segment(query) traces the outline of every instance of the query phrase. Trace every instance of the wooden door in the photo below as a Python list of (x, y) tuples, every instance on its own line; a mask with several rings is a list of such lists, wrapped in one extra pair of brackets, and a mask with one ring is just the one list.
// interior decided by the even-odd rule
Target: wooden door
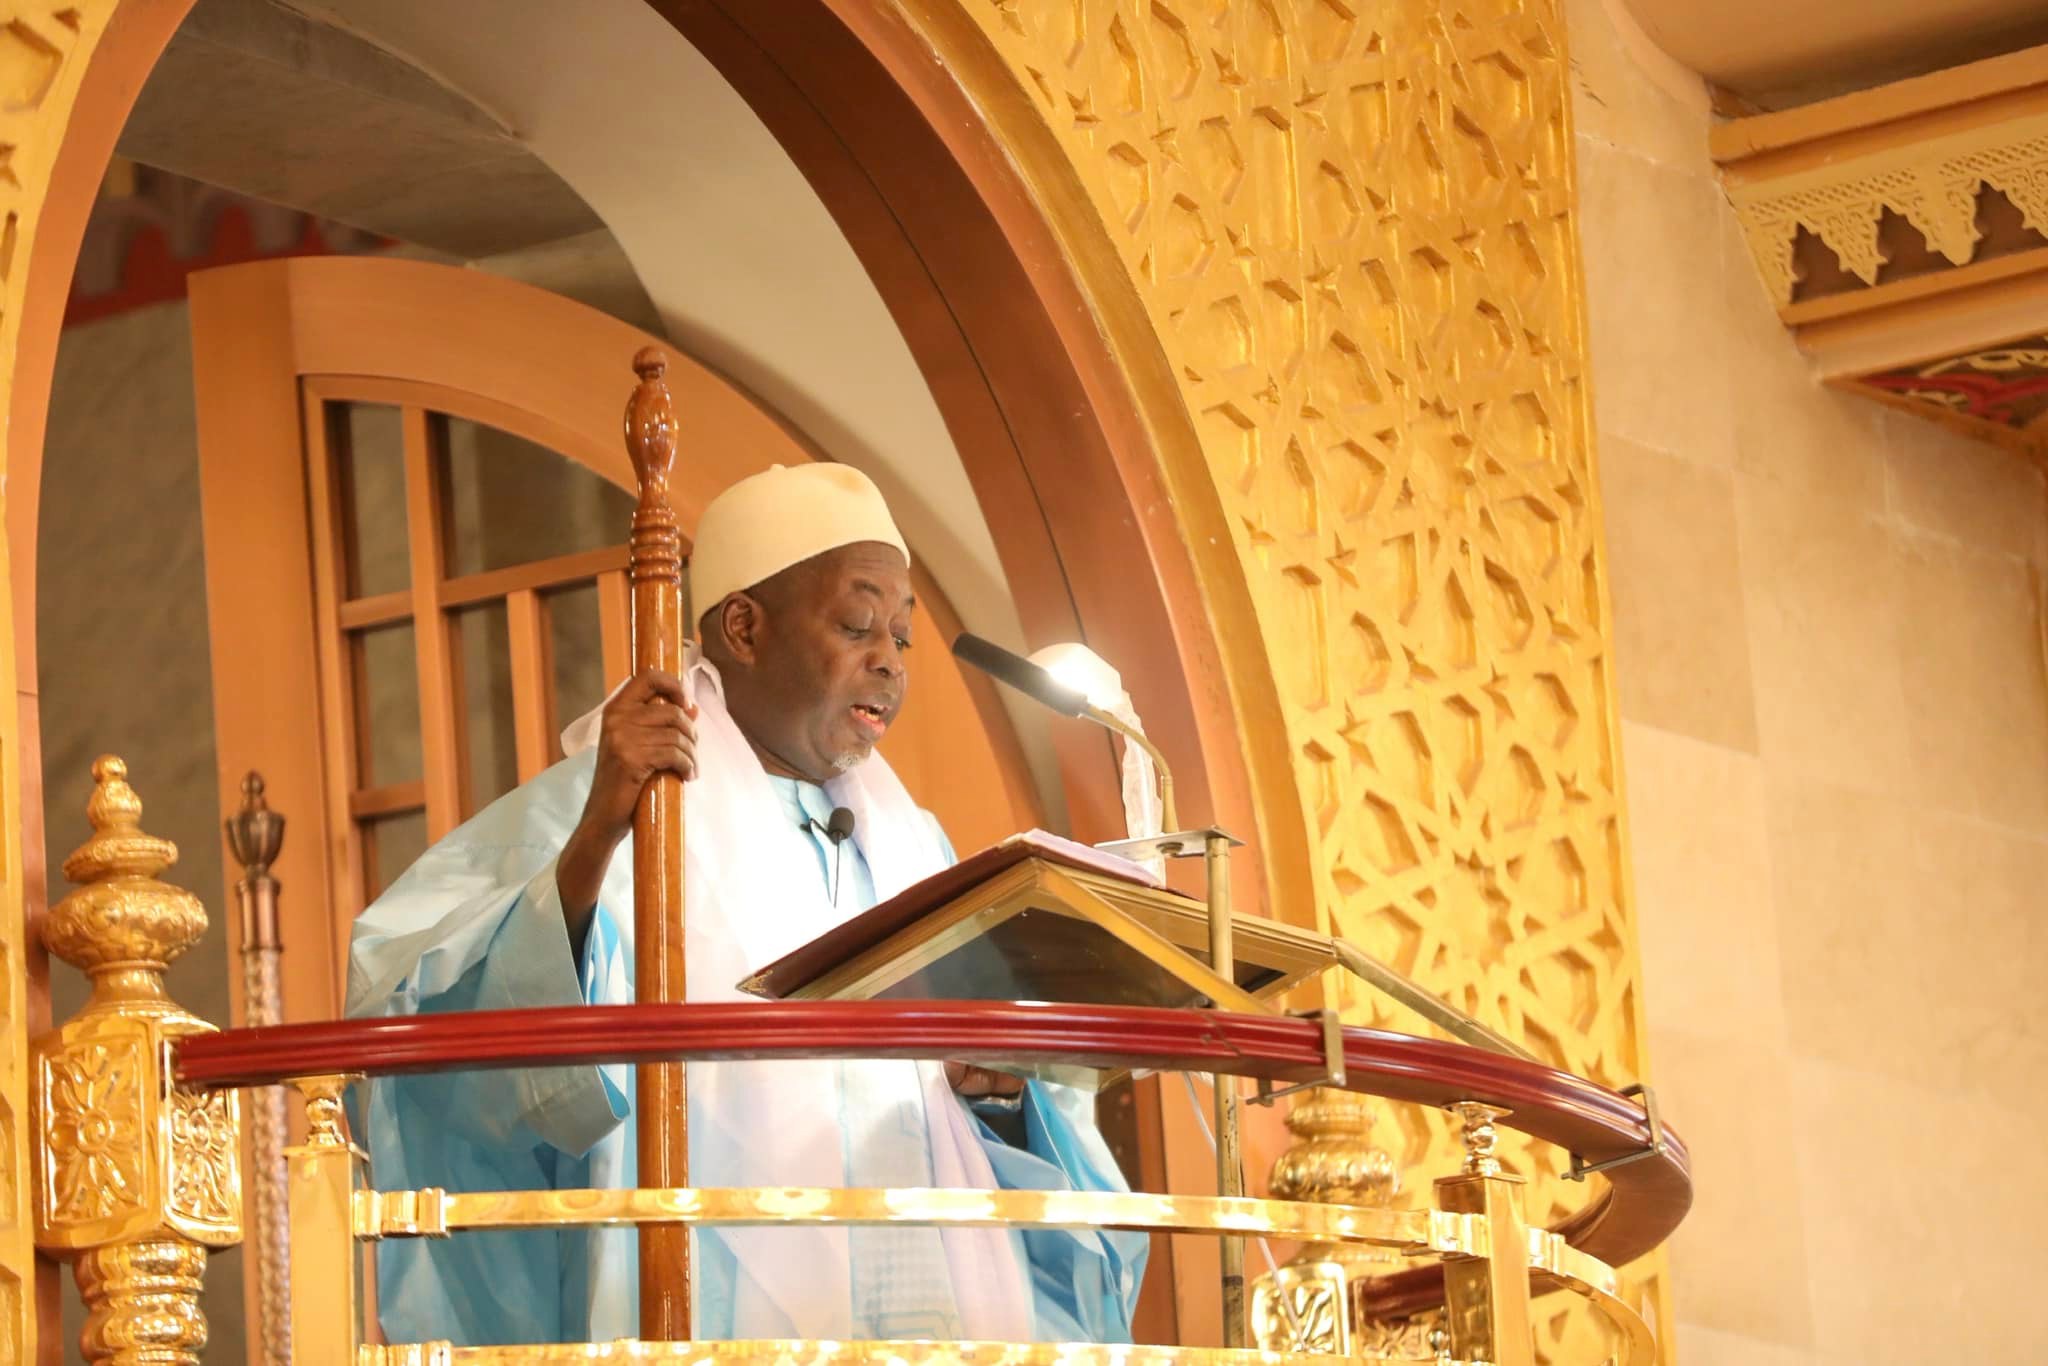
[[(432, 840), (556, 759), (561, 723), (596, 703), (629, 668), (624, 541), (632, 478), (619, 433), (634, 351), (660, 340), (560, 297), (476, 272), (387, 259), (307, 258), (227, 268), (193, 277), (191, 302), (221, 803), (232, 810), (244, 772), (258, 768), (290, 829), (276, 873), (282, 883), (286, 1018), (329, 1018), (340, 1008), (350, 921)], [(917, 571), (919, 655), (915, 699), (884, 748), (911, 790), (967, 849), (1040, 820), (1016, 738), (984, 683), (964, 677), (939, 643), (958, 630), (940, 587)], [(666, 347), (683, 434), (675, 501), (687, 535), (709, 497), (748, 472), (816, 458), (782, 423), (725, 382)]]

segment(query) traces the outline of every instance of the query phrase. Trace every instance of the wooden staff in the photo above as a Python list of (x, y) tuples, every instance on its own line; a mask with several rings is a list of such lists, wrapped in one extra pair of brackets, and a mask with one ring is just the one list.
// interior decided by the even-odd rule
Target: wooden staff
[[(676, 424), (661, 350), (646, 347), (633, 358), (639, 381), (627, 406), (624, 436), (640, 487), (629, 543), (635, 672), (658, 668), (680, 677), (684, 673), (680, 533), (668, 488), (676, 451)], [(635, 997), (642, 1004), (685, 1000), (684, 797), (681, 778), (663, 771), (645, 787), (634, 815)], [(688, 1186), (687, 1115), (684, 1065), (676, 1061), (637, 1068), (636, 1127), (641, 1187)], [(642, 1226), (639, 1231), (640, 1335), (645, 1340), (688, 1340), (691, 1336), (691, 1290), (686, 1226)]]

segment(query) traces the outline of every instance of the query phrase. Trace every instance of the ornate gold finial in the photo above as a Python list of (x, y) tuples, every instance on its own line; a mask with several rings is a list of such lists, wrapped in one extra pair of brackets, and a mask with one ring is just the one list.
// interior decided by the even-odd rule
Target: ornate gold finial
[(1282, 1199), (1379, 1207), (1390, 1206), (1398, 1188), (1398, 1174), (1390, 1154), (1369, 1142), (1373, 1120), (1366, 1096), (1327, 1087), (1307, 1092), (1290, 1110), (1284, 1123), (1297, 1139), (1276, 1161), (1269, 1182), (1274, 1195)]
[(1464, 1162), (1463, 1170), (1467, 1175), (1498, 1176), (1504, 1170), (1495, 1153), (1498, 1136), (1494, 1122), (1511, 1114), (1508, 1110), (1466, 1100), (1448, 1107), (1459, 1119), (1463, 1127)]
[[(1400, 1256), (1391, 1250), (1352, 1244), (1308, 1244), (1279, 1269), (1257, 1279), (1251, 1294), (1254, 1343), (1269, 1350), (1345, 1355), (1413, 1356), (1420, 1346), (1418, 1328), (1410, 1323), (1380, 1323), (1367, 1318), (1366, 1301), (1355, 1291), (1356, 1282), (1385, 1272)], [(1357, 1093), (1326, 1087), (1305, 1092), (1292, 1106), (1285, 1121), (1296, 1140), (1276, 1161), (1268, 1184), (1273, 1195), (1280, 1199), (1381, 1208), (1391, 1206), (1398, 1191), (1398, 1171), (1391, 1156), (1372, 1142), (1373, 1100)]]
[(177, 859), (175, 845), (140, 830), (141, 805), (120, 759), (105, 755), (94, 764), (95, 789), (86, 809), (95, 833), (64, 862), (65, 876), (82, 885), (50, 910), (41, 938), (53, 953), (90, 974), (94, 992), (79, 1014), (32, 1044), (35, 1163), (34, 1210), (37, 1248), (71, 1262), (89, 1314), (81, 1339), (88, 1362), (196, 1363), (207, 1332), (198, 1302), (207, 1249), (240, 1241), (240, 1111), (236, 1093), (186, 1091), (165, 1073), (176, 1040), (213, 1027), (179, 1008), (163, 991), (163, 970), (203, 934), (208, 920), (197, 898), (156, 878)]
[(303, 1096), (308, 1127), (306, 1142), (309, 1147), (346, 1147), (349, 1143), (343, 1097), (350, 1078), (342, 1075), (325, 1075), (300, 1079), (293, 1083)]
[(175, 844), (140, 831), (142, 803), (127, 781), (127, 764), (111, 754), (94, 762), (95, 788), (86, 808), (95, 833), (64, 860), (64, 876), (81, 886), (53, 907), (43, 922), (40, 935), (51, 953), (91, 975), (95, 989), (88, 1011), (121, 1002), (164, 1002), (162, 975), (168, 964), (197, 942), (207, 927), (206, 911), (196, 897), (155, 877), (177, 861)]
[(83, 884), (115, 875), (152, 876), (174, 864), (178, 853), (173, 843), (140, 833), (141, 801), (127, 781), (126, 762), (114, 755), (103, 755), (92, 764), (95, 788), (87, 804), (87, 814), (96, 834), (68, 856), (62, 870), (69, 881)]

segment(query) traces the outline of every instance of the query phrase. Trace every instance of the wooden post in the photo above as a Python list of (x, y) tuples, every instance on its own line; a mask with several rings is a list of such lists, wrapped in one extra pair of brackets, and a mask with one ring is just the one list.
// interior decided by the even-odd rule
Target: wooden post
[[(680, 676), (684, 672), (680, 532), (668, 489), (676, 451), (676, 421), (664, 377), (666, 358), (657, 348), (645, 348), (633, 358), (639, 381), (626, 409), (625, 440), (640, 486), (629, 544), (635, 672), (655, 668)], [(635, 998), (642, 1003), (676, 1003), (685, 999), (684, 848), (683, 786), (680, 777), (663, 772), (647, 784), (634, 816)], [(687, 1116), (684, 1066), (680, 1062), (639, 1066), (635, 1101), (639, 1180), (641, 1187), (688, 1186)], [(644, 1226), (639, 1230), (640, 1336), (647, 1340), (689, 1340), (691, 1298), (686, 1226)]]

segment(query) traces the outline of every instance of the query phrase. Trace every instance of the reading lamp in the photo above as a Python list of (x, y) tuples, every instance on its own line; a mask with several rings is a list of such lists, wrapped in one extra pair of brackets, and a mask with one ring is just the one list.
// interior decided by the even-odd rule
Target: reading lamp
[[(1109, 668), (1096, 656), (1084, 649), (1070, 655), (1069, 678), (1062, 678), (1042, 666), (973, 634), (963, 633), (952, 642), (954, 656), (1037, 701), (1062, 716), (1088, 720), (1117, 733), (1146, 753), (1156, 767), (1164, 827), (1171, 832), (1179, 829), (1170, 768), (1163, 754), (1149, 739), (1090, 699), (1088, 689), (1106, 682)], [(1101, 667), (1099, 676), (1087, 667), (1090, 661)]]
[[(972, 634), (961, 633), (951, 647), (956, 657), (1066, 717), (1090, 720), (1121, 735), (1150, 755), (1157, 768), (1162, 812), (1168, 832), (1179, 832), (1169, 766), (1154, 744), (1089, 698), (1089, 661), (1102, 662), (1087, 651), (1064, 651), (1072, 671), (1065, 680), (1042, 666)], [(1338, 964), (1458, 1038), (1501, 1052), (1529, 1056), (1526, 1051), (1458, 1012), (1415, 983), (1333, 935), (1331, 948)], [(1211, 964), (1228, 977), (1234, 975), (1235, 957), (1226, 858), (1234, 839), (1219, 828), (1177, 836), (1188, 842), (1198, 837), (1207, 872)], [(1244, 1194), (1237, 1091), (1219, 1080), (1213, 1087), (1218, 1191), (1226, 1196)], [(1226, 1238), (1223, 1247), (1225, 1341), (1243, 1341), (1243, 1245)], [(1341, 1029), (1335, 1010), (1318, 1011), (1324, 1019), (1327, 1076), (1278, 1091), (1262, 1091), (1261, 1104), (1312, 1086), (1345, 1084)], [(1194, 852), (1181, 844), (1170, 851), (1178, 857)], [(1107, 684), (1108, 667), (1102, 664), (1100, 682)]]
[[(956, 656), (1064, 716), (1095, 721), (1139, 745), (1157, 764), (1161, 799), (1167, 831), (1178, 831), (1169, 768), (1159, 750), (1140, 734), (1092, 702), (1087, 694), (1092, 685), (1099, 695), (1108, 682), (1109, 667), (1085, 649), (1069, 650), (1060, 675), (972, 634), (961, 634), (952, 646)], [(1452, 1007), (1426, 989), (1334, 934), (1330, 940), (1337, 962), (1368, 985), (1413, 1010), (1453, 1038), (1499, 1053), (1533, 1059), (1527, 1050)], [(1226, 954), (1217, 954), (1211, 961), (1230, 961)], [(1102, 669), (1093, 678), (1090, 661)]]

